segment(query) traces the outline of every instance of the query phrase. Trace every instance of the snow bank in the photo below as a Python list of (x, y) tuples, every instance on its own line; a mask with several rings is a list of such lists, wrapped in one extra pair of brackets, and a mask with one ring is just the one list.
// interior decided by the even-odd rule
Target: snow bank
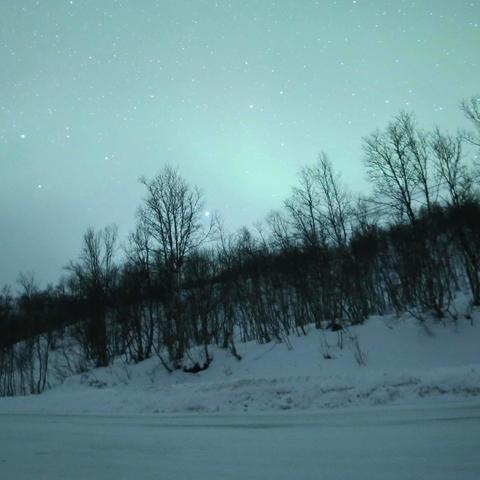
[(0, 399), (0, 413), (103, 413), (128, 414), (132, 413), (229, 412), (295, 410), (313, 410), (351, 405), (371, 405), (418, 402), (425, 398), (441, 400), (455, 400), (480, 396), (480, 315), (475, 315), (473, 321), (461, 320), (456, 323), (434, 324), (424, 327), (411, 318), (376, 317), (344, 334), (343, 349), (339, 344), (339, 333), (319, 331), (310, 326), (308, 336), (290, 337), (291, 349), (285, 344), (274, 343), (259, 345), (253, 342), (236, 346), (243, 359), (238, 361), (227, 351), (212, 347), (213, 361), (209, 369), (195, 374), (180, 372), (168, 374), (154, 357), (137, 365), (125, 365), (119, 360), (114, 366), (71, 377), (61, 385), (39, 396)]

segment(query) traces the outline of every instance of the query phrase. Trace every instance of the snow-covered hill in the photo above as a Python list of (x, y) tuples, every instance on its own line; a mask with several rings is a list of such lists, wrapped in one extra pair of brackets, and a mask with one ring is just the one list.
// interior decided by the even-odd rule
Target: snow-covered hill
[(210, 349), (214, 361), (207, 370), (194, 374), (179, 372), (168, 374), (155, 357), (136, 365), (124, 365), (119, 359), (113, 366), (68, 378), (59, 386), (38, 396), (7, 398), (0, 399), (0, 413), (126, 413), (201, 412), (228, 412), (294, 410), (312, 410), (342, 406), (417, 402), (426, 397), (432, 400), (456, 400), (480, 395), (480, 316), (477, 312), (471, 320), (463, 319), (456, 322), (432, 323), (425, 327), (412, 318), (380, 317), (371, 318), (364, 325), (351, 328), (348, 334), (344, 334), (342, 349), (339, 345), (338, 332), (319, 331), (311, 327), (307, 336), (289, 338), (290, 345), (275, 343), (260, 345), (253, 342), (236, 346), (243, 359), (239, 361), (228, 352), (214, 347)]

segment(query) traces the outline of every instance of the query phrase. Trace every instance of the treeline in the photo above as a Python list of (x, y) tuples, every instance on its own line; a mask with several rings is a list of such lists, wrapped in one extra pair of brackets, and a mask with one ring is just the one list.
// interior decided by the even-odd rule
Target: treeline
[[(422, 321), (427, 317), (457, 319), (455, 301), (459, 291), (468, 293), (472, 306), (480, 304), (480, 201), (478, 193), (478, 168), (469, 156), (480, 148), (480, 101), (474, 97), (461, 106), (476, 130), (472, 132), (447, 133), (420, 129), (412, 114), (401, 113), (384, 128), (364, 138), (364, 163), (375, 193), (365, 199), (350, 192), (324, 153), (315, 164), (301, 169), (299, 180), (281, 211), (271, 213), (262, 226), (253, 231), (246, 228), (228, 236), (217, 217), (204, 217), (203, 192), (189, 185), (174, 168), (166, 166), (153, 179), (142, 179), (146, 194), (138, 212), (137, 226), (120, 249), (115, 227), (86, 231), (79, 257), (67, 266), (68, 274), (56, 285), (40, 291), (32, 275), (19, 276), (20, 293), (15, 297), (6, 286), (0, 294), (0, 396), (40, 392), (48, 386), (51, 352), (63, 360), (54, 370), (63, 376), (111, 364), (116, 357), (133, 364), (155, 355), (169, 372), (180, 368), (194, 372), (207, 368), (212, 360), (208, 345), (222, 346), (239, 359), (236, 341), (288, 341), (289, 334), (306, 334), (306, 324), (337, 330), (363, 322), (370, 315), (409, 312)], [(203, 359), (192, 361), (189, 351), (193, 347), (202, 347)]]

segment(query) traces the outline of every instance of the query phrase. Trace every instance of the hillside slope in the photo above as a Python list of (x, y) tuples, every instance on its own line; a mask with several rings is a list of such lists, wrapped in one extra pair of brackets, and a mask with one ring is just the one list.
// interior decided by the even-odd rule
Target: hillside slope
[[(168, 374), (155, 357), (136, 365), (124, 365), (119, 359), (114, 366), (67, 378), (62, 384), (39, 396), (7, 398), (0, 399), (0, 413), (109, 413), (116, 414), (139, 413), (270, 411), (281, 410), (310, 410), (343, 406), (417, 402), (426, 397), (432, 400), (457, 400), (480, 396), (480, 315), (476, 312), (472, 321), (463, 319), (455, 323), (431, 324), (427, 328), (411, 318), (378, 317), (370, 318), (364, 325), (351, 328), (348, 334), (344, 334), (343, 349), (339, 345), (339, 334), (335, 332), (323, 332), (310, 328), (307, 336), (289, 338), (291, 345), (275, 343), (260, 345), (253, 342), (237, 345), (242, 360), (237, 360), (227, 351), (212, 347), (213, 362), (207, 370), (194, 374), (179, 372)], [(196, 352), (191, 352), (194, 361)]]

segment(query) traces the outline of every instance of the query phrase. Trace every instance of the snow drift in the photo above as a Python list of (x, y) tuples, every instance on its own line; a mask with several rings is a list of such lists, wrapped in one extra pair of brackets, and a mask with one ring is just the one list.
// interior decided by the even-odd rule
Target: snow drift
[[(126, 365), (119, 358), (112, 366), (69, 377), (61, 384), (41, 395), (0, 399), (0, 412), (63, 413), (125, 413), (222, 412), (309, 410), (356, 405), (374, 405), (390, 403), (408, 403), (426, 398), (440, 400), (458, 400), (480, 395), (480, 315), (475, 313), (472, 320), (463, 319), (456, 322), (422, 324), (410, 317), (372, 317), (363, 325), (351, 328), (340, 346), (340, 332), (320, 331), (310, 327), (306, 336), (289, 338), (289, 343), (271, 343), (260, 345), (253, 342), (237, 345), (243, 360), (236, 359), (227, 351), (214, 347), (210, 349), (213, 361), (208, 369), (194, 374), (178, 371), (169, 375), (155, 357), (135, 365)], [(202, 353), (192, 350), (191, 357), (193, 362)]]

